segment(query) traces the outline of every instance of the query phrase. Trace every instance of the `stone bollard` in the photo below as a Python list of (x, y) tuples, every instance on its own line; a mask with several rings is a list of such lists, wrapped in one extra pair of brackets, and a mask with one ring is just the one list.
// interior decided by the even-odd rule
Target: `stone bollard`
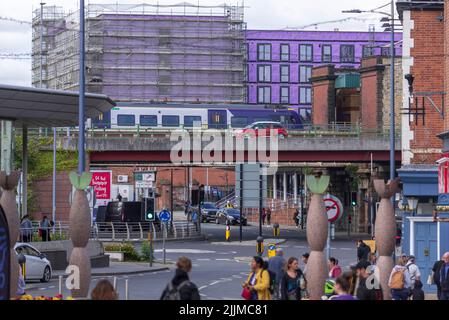
[(0, 171), (0, 186), (3, 192), (1, 193), (0, 204), (4, 212), (8, 224), (9, 230), (10, 252), (10, 297), (15, 297), (17, 293), (19, 270), (18, 258), (15, 252), (14, 247), (19, 237), (20, 222), (18, 210), (16, 202), (16, 196), (14, 190), (18, 183), (20, 175), (17, 171), (12, 172), (8, 176), (5, 171)]
[(396, 222), (395, 219), (394, 209), (390, 199), (399, 189), (399, 179), (398, 178), (385, 184), (384, 180), (378, 179), (373, 181), (375, 190), (381, 199), (375, 222), (375, 235), (377, 250), (379, 257), (377, 261), (377, 267), (379, 268), (380, 282), (383, 292), (384, 300), (391, 300), (391, 293), (387, 283), (391, 272), (394, 266), (392, 255), (395, 249)]
[(329, 184), (330, 177), (326, 176), (316, 177), (311, 175), (306, 177), (308, 187), (312, 193), (312, 196), (307, 216), (307, 239), (311, 252), (308, 260), (307, 285), (307, 289), (311, 300), (320, 300), (324, 293), (325, 283), (327, 275), (327, 266), (324, 251), (328, 235), (328, 222), (327, 215), (323, 199), (323, 195)]

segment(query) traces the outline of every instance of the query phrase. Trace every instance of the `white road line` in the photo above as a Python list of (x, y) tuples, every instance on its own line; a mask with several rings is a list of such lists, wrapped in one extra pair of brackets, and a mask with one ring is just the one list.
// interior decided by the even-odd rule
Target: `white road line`
[(198, 290), (200, 291), (207, 287), (207, 285), (206, 285), (199, 287)]
[(214, 259), (217, 261), (232, 261), (232, 259), (226, 258), (224, 259)]
[(205, 297), (207, 297), (207, 295), (200, 293), (200, 296)]
[(40, 288), (37, 290), (44, 291), (42, 290), (47, 290), (49, 288)]
[(47, 288), (52, 289), (56, 287), (57, 286), (50, 286)]
[(211, 283), (208, 285), (211, 286), (221, 282), (222, 281), (215, 281)]
[(196, 259), (196, 261), (209, 261), (212, 259), (208, 258), (203, 258), (199, 259)]
[(350, 251), (354, 250), (356, 249), (350, 248), (338, 248), (341, 250)]
[(242, 277), (238, 275), (233, 275), (234, 278), (241, 279)]

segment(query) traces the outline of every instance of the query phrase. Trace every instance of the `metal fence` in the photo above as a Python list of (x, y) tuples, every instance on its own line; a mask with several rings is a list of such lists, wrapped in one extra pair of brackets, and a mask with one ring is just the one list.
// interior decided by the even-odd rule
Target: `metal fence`
[[(200, 224), (194, 222), (184, 221), (176, 221), (174, 222), (165, 224), (149, 222), (97, 222), (92, 225), (91, 230), (90, 238), (102, 241), (140, 241), (147, 240), (150, 234), (153, 240), (162, 240), (165, 235), (165, 239), (186, 239), (201, 236), (201, 229)], [(65, 222), (59, 221), (52, 227), (44, 229), (40, 228), (38, 223), (33, 223), (33, 229), (20, 228), (20, 242), (58, 240), (66, 240), (70, 239), (69, 222)], [(45, 234), (49, 234), (49, 238), (45, 239)]]

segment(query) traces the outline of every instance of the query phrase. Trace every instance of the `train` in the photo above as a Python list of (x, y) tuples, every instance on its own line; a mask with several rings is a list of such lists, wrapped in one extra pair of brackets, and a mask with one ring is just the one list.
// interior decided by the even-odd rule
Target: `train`
[(143, 129), (162, 128), (168, 129), (201, 127), (207, 129), (216, 129), (243, 128), (255, 122), (262, 121), (274, 121), (279, 122), (289, 129), (301, 129), (305, 123), (309, 122), (307, 117), (290, 108), (274, 108), (262, 105), (206, 105), (200, 104), (196, 105), (176, 104), (132, 103), (128, 103), (118, 102), (116, 107), (91, 122), (91, 128), (126, 129), (133, 129), (138, 127)]

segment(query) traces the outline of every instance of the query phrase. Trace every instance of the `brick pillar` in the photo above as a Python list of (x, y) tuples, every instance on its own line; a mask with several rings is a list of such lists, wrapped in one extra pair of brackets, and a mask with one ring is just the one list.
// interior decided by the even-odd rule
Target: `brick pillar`
[[(449, 81), (448, 77), (449, 67), (449, 23), (449, 0), (445, 0), (444, 11), (444, 55), (444, 90), (446, 93), (449, 92)], [(444, 114), (446, 115), (444, 121), (444, 131), (447, 132), (449, 131), (449, 115), (449, 100), (446, 94), (446, 98), (444, 100)], [(446, 134), (445, 140), (448, 139)]]
[(318, 125), (328, 124), (335, 121), (335, 80), (337, 77), (335, 74), (335, 67), (332, 65), (325, 65), (319, 67), (313, 68), (311, 81), (313, 90), (312, 109), (312, 114), (313, 124)]
[(382, 122), (382, 90), (383, 86), (382, 81), (385, 68), (380, 57), (373, 57), (362, 60), (362, 65), (360, 69), (361, 81), (361, 129), (376, 130), (383, 127)]

